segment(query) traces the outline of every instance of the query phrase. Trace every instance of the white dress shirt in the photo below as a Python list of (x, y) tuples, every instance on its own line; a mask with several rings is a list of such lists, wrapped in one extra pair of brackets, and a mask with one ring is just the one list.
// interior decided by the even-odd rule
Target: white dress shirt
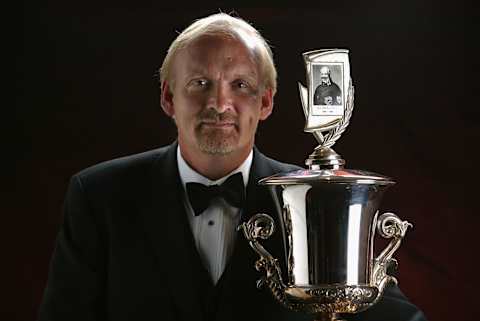
[(215, 181), (210, 180), (198, 173), (190, 167), (182, 157), (179, 146), (177, 148), (177, 162), (184, 193), (184, 203), (187, 215), (193, 235), (198, 253), (210, 275), (214, 284), (218, 282), (232, 253), (237, 233), (236, 229), (240, 221), (241, 215), (241, 209), (234, 207), (229, 204), (222, 198), (217, 198), (213, 199), (209, 206), (201, 215), (195, 216), (186, 192), (186, 183), (193, 182), (200, 183), (206, 185), (222, 184), (228, 177), (239, 172), (242, 173), (244, 183), (246, 188), (248, 183), (248, 179), (253, 157), (253, 150), (242, 164), (242, 165), (227, 175)]

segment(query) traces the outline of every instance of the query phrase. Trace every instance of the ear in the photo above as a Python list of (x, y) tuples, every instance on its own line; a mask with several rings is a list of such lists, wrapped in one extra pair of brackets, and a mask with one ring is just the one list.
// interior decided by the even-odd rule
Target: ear
[(259, 120), (264, 120), (268, 118), (272, 112), (273, 108), (273, 93), (271, 88), (267, 88), (264, 92), (261, 99), (261, 103), (262, 103), (260, 111), (260, 115)]
[(161, 85), (161, 104), (162, 108), (167, 115), (171, 117), (175, 116), (174, 115), (173, 100), (173, 92), (172, 92), (169, 84), (167, 81), (163, 81)]

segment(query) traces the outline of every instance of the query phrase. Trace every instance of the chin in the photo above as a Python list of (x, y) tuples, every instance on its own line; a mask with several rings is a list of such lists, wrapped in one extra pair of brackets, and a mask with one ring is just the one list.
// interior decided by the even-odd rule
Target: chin
[(228, 155), (235, 151), (236, 150), (233, 146), (229, 145), (217, 144), (199, 144), (199, 147), (201, 151), (207, 154), (212, 155)]
[(238, 135), (234, 133), (226, 134), (219, 131), (209, 131), (197, 136), (197, 145), (201, 151), (207, 154), (214, 155), (227, 155), (237, 150), (239, 146), (239, 142)]
[(226, 155), (230, 154), (238, 149), (238, 144), (235, 140), (223, 138), (219, 139), (218, 138), (214, 139), (211, 138), (201, 139), (198, 142), (198, 146), (201, 151), (207, 154), (214, 155)]

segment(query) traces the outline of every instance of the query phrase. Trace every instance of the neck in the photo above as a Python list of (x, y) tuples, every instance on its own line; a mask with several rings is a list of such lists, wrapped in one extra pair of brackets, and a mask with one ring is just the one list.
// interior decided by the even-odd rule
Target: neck
[(216, 154), (209, 154), (198, 150), (192, 151), (187, 148), (182, 148), (182, 144), (179, 143), (181, 155), (190, 167), (203, 176), (211, 180), (217, 180), (227, 175), (240, 166), (247, 158), (253, 146), (253, 145), (248, 148), (240, 149), (224, 155)]

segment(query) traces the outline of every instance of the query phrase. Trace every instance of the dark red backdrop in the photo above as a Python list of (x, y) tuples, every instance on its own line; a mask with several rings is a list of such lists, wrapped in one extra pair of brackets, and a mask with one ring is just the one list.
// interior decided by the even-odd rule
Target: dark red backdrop
[(387, 193), (381, 209), (394, 211), (415, 224), (397, 255), (400, 262), (400, 285), (413, 302), (422, 308), (431, 320), (473, 320), (476, 266), (474, 262), (479, 221), (476, 215), (479, 179), (476, 168), (479, 133), (478, 92), (471, 83), (478, 80), (474, 51), (478, 41), (466, 35), (473, 17), (460, 1), (450, 4), (420, 0), (372, 1), (327, 3), (317, 8), (265, 7), (247, 8), (238, 5), (201, 7), (155, 5), (67, 3), (59, 1), (25, 5), (23, 9), (23, 36), (16, 50), (16, 103), (12, 137), (15, 172), (8, 170), (7, 177), (13, 177), (3, 213), (7, 220), (5, 274), (7, 287), (3, 286), (6, 320), (34, 320), (46, 281), (49, 261), (57, 231), (62, 219), (61, 206), (69, 177), (78, 170), (101, 161), (154, 148), (169, 143), (175, 136), (175, 128), (162, 112), (158, 103), (159, 89), (153, 76), (174, 36), (194, 19), (218, 11), (236, 10), (239, 15), (253, 23), (272, 44), (279, 73), (279, 88), (273, 116), (259, 128), (257, 144), (265, 153), (283, 161), (301, 164), (316, 144), (312, 136), (302, 132), (304, 120), (297, 92), (297, 81), (306, 81), (301, 53), (312, 49), (337, 47), (350, 49), (352, 73), (356, 91), (355, 109), (350, 126), (335, 148), (346, 160), (349, 168), (370, 170), (394, 177), (399, 183)]

